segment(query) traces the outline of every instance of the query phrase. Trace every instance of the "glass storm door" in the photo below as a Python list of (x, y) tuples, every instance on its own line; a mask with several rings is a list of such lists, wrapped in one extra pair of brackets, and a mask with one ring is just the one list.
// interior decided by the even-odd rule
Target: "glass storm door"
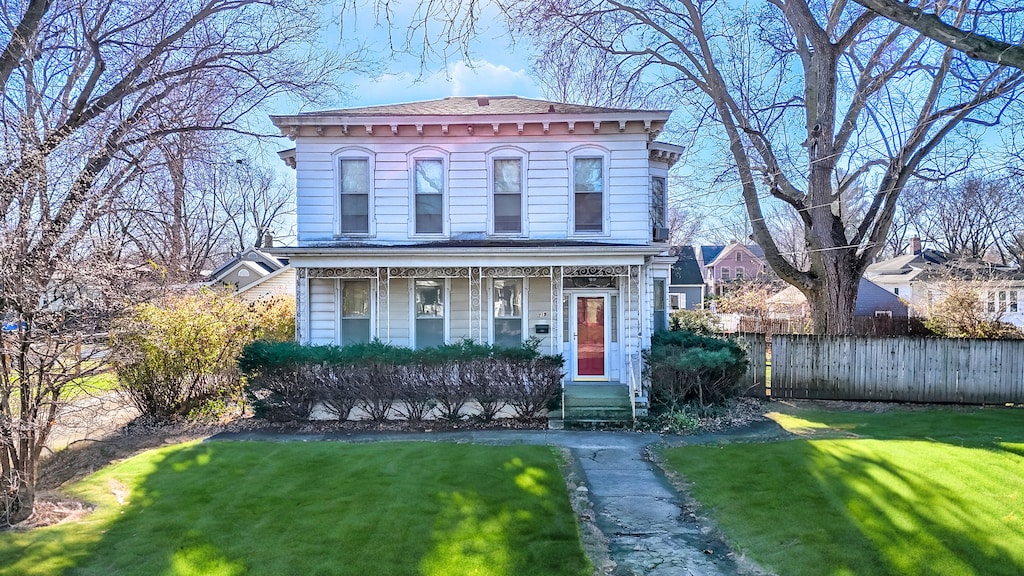
[(574, 379), (607, 379), (607, 374), (607, 299), (607, 295), (585, 296), (575, 296), (575, 354)]

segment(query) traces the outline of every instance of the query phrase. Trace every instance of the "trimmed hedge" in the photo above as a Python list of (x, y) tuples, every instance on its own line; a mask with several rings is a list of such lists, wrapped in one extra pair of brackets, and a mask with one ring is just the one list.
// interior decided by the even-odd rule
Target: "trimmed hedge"
[(239, 360), (239, 367), (247, 377), (245, 391), (257, 417), (273, 420), (307, 420), (318, 403), (339, 420), (346, 420), (357, 406), (376, 422), (396, 418), (414, 421), (425, 419), (432, 411), (441, 419), (456, 420), (463, 418), (466, 405), (474, 399), (480, 406), (479, 418), (490, 421), (504, 408), (509, 406), (518, 419), (535, 418), (561, 390), (563, 357), (539, 354), (535, 340), (516, 348), (503, 348), (467, 341), (419, 350), (413, 350), (376, 341), (346, 346), (305, 346), (292, 342), (258, 342), (246, 346)]
[(747, 354), (735, 341), (727, 340), (684, 331), (661, 331), (653, 334), (651, 348), (644, 352), (645, 366), (650, 387), (651, 405), (655, 410), (672, 410), (687, 404), (695, 403), (702, 407), (719, 404), (737, 396), (742, 392), (742, 377), (747, 369)]

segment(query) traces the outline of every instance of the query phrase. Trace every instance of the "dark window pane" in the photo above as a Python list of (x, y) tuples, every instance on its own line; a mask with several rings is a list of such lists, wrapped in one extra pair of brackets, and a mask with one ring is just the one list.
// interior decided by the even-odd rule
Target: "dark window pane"
[(341, 194), (341, 231), (344, 233), (368, 233), (368, 194)]
[(430, 347), (439, 346), (444, 344), (443, 323), (443, 318), (419, 318), (415, 321), (416, 329), (416, 348), (420, 349)]
[(580, 192), (575, 193), (575, 230), (579, 232), (583, 231), (588, 232), (593, 231), (600, 232), (603, 228), (603, 219), (602, 215), (603, 205), (603, 194), (590, 192), (586, 193)]
[(346, 345), (360, 343), (365, 343), (370, 341), (370, 320), (367, 318), (347, 318), (342, 320), (342, 346)]
[(504, 347), (519, 347), (522, 343), (522, 318), (506, 319), (495, 318), (494, 323), (494, 345)]
[(431, 194), (429, 195), (416, 195), (416, 233), (440, 233), (443, 231), (442, 220), (442, 203), (443, 196)]
[(652, 178), (652, 185), (651, 212), (653, 227), (658, 228), (666, 227), (666, 204), (667, 200), (666, 193), (666, 182), (664, 178), (658, 177)]
[(522, 228), (521, 223), (522, 219), (521, 217), (522, 207), (520, 194), (496, 194), (494, 197), (494, 230), (497, 233), (516, 233), (521, 232)]

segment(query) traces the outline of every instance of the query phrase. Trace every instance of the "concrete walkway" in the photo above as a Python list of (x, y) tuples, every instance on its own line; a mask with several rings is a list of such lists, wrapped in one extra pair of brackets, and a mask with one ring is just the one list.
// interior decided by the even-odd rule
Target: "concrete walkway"
[[(485, 431), (406, 433), (385, 433), (363, 432), (315, 434), (285, 434), (259, 431), (224, 433), (214, 436), (210, 440), (322, 441), (372, 442), (377, 441), (433, 441), (499, 445), (536, 444), (568, 448), (585, 480), (585, 487), (596, 514), (595, 523), (606, 539), (613, 565), (599, 571), (614, 576), (726, 576), (757, 573), (756, 569), (738, 567), (724, 542), (688, 511), (685, 497), (674, 490), (659, 467), (646, 457), (651, 445), (664, 442), (660, 435), (620, 432), (553, 431)], [(725, 435), (672, 438), (670, 444), (711, 443), (725, 441)], [(757, 437), (773, 431), (755, 429), (739, 437)]]

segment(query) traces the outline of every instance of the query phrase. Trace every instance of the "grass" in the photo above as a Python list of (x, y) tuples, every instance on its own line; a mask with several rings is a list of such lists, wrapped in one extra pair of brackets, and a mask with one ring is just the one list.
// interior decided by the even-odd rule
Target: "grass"
[(591, 574), (558, 466), (557, 454), (550, 448), (531, 446), (502, 447), (425, 443), (344, 444), (340, 443), (242, 443), (216, 442), (179, 445), (151, 451), (102, 470), (69, 488), (71, 493), (98, 505), (86, 519), (23, 533), (0, 533), (0, 574), (153, 575), (391, 575), (578, 575)]
[(681, 447), (666, 450), (666, 464), (692, 482), (692, 493), (738, 549), (760, 564), (782, 575), (874, 576), (879, 575), (1018, 575), (1024, 573), (1024, 410), (1008, 409), (894, 411), (879, 413), (790, 410), (772, 416), (801, 439), (762, 444)]

